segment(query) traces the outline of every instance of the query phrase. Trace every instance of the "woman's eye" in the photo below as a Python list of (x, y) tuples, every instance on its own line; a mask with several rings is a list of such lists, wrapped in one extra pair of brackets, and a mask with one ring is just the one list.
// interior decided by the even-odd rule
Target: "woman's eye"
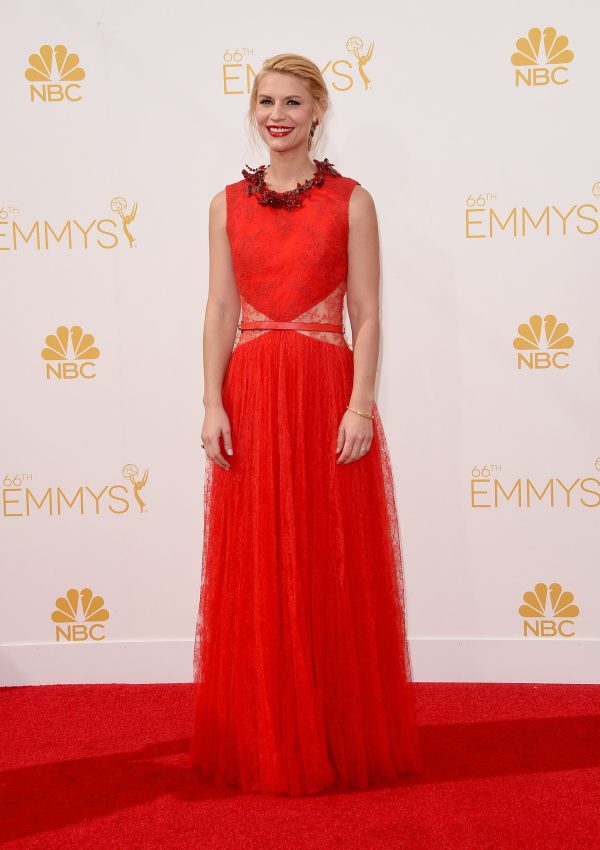
[[(268, 99), (264, 99), (266, 100), (261, 100), (258, 102), (262, 105), (272, 102)], [(300, 103), (298, 101), (291, 99), (287, 102), (297, 105)]]

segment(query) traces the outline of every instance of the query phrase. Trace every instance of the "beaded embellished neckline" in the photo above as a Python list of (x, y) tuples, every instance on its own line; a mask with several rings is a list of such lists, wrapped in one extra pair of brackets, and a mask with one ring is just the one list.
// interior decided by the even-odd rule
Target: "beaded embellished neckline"
[(271, 189), (265, 184), (264, 175), (267, 166), (263, 165), (254, 168), (246, 164), (248, 170), (242, 169), (242, 174), (246, 181), (246, 196), (254, 195), (259, 204), (285, 208), (290, 211), (303, 205), (303, 196), (315, 186), (321, 187), (327, 174), (335, 176), (341, 176), (332, 163), (326, 158), (321, 161), (314, 159), (316, 170), (312, 177), (302, 183), (298, 183), (295, 189), (279, 192)]

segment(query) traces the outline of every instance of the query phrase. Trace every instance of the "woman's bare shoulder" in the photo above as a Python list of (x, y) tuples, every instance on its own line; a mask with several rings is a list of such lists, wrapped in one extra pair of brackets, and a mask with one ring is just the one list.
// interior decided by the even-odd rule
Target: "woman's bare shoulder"
[(233, 202), (244, 191), (246, 180), (242, 180), (226, 185), (212, 197), (209, 207), (210, 216), (225, 222), (228, 201)]
[(358, 183), (357, 182), (352, 191), (350, 197), (350, 202), (355, 208), (359, 209), (374, 206), (374, 200), (371, 194), (365, 187)]
[(226, 203), (226, 187), (217, 192), (210, 201), (210, 209), (218, 210), (224, 207)]
[(226, 225), (227, 213), (226, 188), (222, 189), (214, 195), (210, 202), (209, 209), (209, 215), (210, 221), (219, 226), (224, 228)]
[(350, 229), (354, 230), (358, 227), (369, 227), (377, 218), (377, 214), (374, 200), (370, 192), (361, 185), (357, 184), (352, 191), (350, 198), (348, 214)]

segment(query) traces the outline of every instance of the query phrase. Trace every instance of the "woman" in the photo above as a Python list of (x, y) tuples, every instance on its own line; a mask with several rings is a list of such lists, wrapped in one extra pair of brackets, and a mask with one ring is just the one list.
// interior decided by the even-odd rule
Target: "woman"
[[(189, 760), (202, 776), (218, 785), (234, 785), (246, 791), (298, 795), (334, 788), (363, 788), (395, 780), (403, 773), (422, 771), (405, 628), (401, 553), (390, 458), (374, 395), (379, 343), (379, 250), (376, 213), (371, 195), (354, 179), (342, 176), (328, 160), (310, 160), (315, 130), (321, 130), (328, 105), (327, 88), (317, 65), (302, 56), (284, 53), (265, 61), (251, 92), (249, 117), (270, 151), (269, 165), (242, 171), (243, 178), (215, 195), (209, 211), (210, 280), (204, 332), (205, 418), (201, 435), (207, 458), (202, 584), (194, 658), (194, 725)], [(347, 344), (342, 323), (344, 293), (352, 326), (352, 348)]]

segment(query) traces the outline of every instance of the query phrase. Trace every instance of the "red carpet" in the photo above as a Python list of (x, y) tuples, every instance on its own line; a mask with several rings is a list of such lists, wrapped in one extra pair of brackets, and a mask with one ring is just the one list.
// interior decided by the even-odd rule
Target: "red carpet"
[(8, 848), (128, 849), (132, 848), (266, 850), (270, 848), (380, 850), (432, 848), (466, 850), (597, 850), (600, 846), (600, 686), (501, 684), (418, 684), (417, 688), (420, 731), (426, 773), (386, 789), (291, 798), (214, 791), (197, 780), (184, 761), (190, 734), (192, 685), (101, 685), (4, 688), (0, 691), (0, 844)]

